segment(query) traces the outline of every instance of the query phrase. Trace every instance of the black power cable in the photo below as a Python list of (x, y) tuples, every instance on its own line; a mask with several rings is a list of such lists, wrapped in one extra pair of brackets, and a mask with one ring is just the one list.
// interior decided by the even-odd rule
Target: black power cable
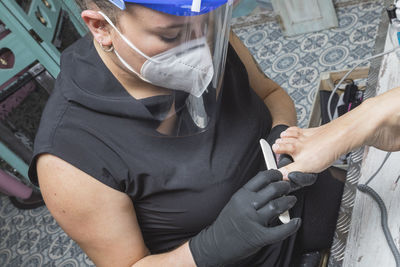
[(385, 163), (391, 154), (391, 152), (388, 152), (385, 158), (382, 163), (378, 169), (368, 180), (365, 184), (358, 184), (357, 189), (364, 193), (368, 195), (377, 203), (381, 213), (381, 223), (382, 229), (384, 233), (385, 238), (394, 257), (396, 263), (396, 267), (400, 267), (400, 253), (396, 246), (392, 235), (388, 226), (388, 217), (387, 210), (386, 206), (384, 202), (377, 192), (367, 185), (376, 177), (376, 176), (382, 168)]

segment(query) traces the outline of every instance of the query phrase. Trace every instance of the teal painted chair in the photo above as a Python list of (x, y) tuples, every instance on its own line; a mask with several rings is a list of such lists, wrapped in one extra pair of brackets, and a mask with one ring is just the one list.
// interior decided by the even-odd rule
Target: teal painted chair
[[(80, 11), (74, 0), (0, 0), (0, 39), (0, 100), (2, 94), (14, 86), (17, 81), (15, 77), (21, 75), (34, 65), (41, 65), (52, 78), (56, 78), (60, 70), (60, 55), (63, 49), (79, 37), (86, 34), (87, 30), (83, 22), (80, 18)], [(20, 145), (20, 140), (13, 135), (12, 131), (8, 131), (0, 121), (0, 157), (19, 172), (23, 177), (27, 178), (27, 164), (30, 159), (31, 151), (25, 147)], [(66, 27), (73, 30), (72, 39), (70, 34), (62, 34)], [(3, 37), (1, 34), (2, 29)]]
[(11, 49), (17, 57), (13, 68), (1, 72), (0, 84), (2, 84), (25, 67), (37, 59), (42, 64), (53, 77), (57, 77), (59, 70), (59, 66), (60, 50), (57, 46), (57, 36), (61, 32), (62, 20), (68, 17), (72, 22), (79, 35), (84, 35), (87, 31), (84, 25), (79, 19), (79, 10), (74, 1), (70, 0), (60, 1), (62, 0), (0, 0), (0, 18), (6, 26), (11, 32), (7, 37), (0, 41), (0, 47), (7, 47)]

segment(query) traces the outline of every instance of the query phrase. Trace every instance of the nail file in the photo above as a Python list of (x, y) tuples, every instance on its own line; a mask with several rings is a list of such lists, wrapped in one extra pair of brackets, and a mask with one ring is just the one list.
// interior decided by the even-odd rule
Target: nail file
[[(278, 169), (276, 164), (274, 156), (271, 148), (267, 141), (263, 139), (260, 139), (260, 143), (262, 151), (266, 164), (268, 170), (273, 169)], [(288, 223), (290, 220), (289, 212), (287, 211), (286, 211), (280, 215), (279, 218), (282, 223)]]

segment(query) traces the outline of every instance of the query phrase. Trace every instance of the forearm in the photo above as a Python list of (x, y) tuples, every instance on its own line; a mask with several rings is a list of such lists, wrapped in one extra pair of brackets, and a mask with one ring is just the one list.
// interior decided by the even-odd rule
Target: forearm
[(297, 125), (297, 120), (295, 107), (293, 102), (289, 95), (281, 88), (278, 88), (270, 93), (269, 95), (264, 98), (264, 102), (267, 106), (271, 114), (273, 121), (272, 127), (277, 125), (282, 124), (290, 126), (294, 126)]
[(273, 121), (273, 126), (280, 124), (284, 124), (290, 126), (295, 126), (297, 123), (296, 111), (292, 100), (286, 92), (276, 83), (267, 77), (248, 50), (237, 36), (232, 32), (230, 36), (230, 42), (239, 56), (245, 67), (248, 74), (250, 86), (268, 107), (271, 113)]
[(196, 266), (189, 248), (188, 242), (172, 251), (166, 253), (150, 255), (143, 258), (131, 266), (137, 267), (146, 266), (172, 266), (176, 267), (185, 266), (185, 267)]

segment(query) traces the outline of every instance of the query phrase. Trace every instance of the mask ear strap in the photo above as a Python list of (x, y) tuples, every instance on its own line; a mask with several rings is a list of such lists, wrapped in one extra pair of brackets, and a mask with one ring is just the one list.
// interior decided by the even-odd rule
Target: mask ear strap
[(139, 54), (148, 60), (156, 63), (160, 63), (160, 62), (149, 57), (141, 51), (132, 43), (123, 35), (113, 23), (108, 17), (108, 16), (103, 13), (102, 11), (98, 11), (98, 13), (102, 15), (104, 18), (112, 27), (120, 36), (127, 44), (130, 47), (134, 50)]
[(140, 74), (133, 69), (118, 53), (114, 48), (114, 52), (115, 54), (124, 66), (130, 71), (135, 74), (144, 81), (150, 83), (152, 83), (146, 79)]

